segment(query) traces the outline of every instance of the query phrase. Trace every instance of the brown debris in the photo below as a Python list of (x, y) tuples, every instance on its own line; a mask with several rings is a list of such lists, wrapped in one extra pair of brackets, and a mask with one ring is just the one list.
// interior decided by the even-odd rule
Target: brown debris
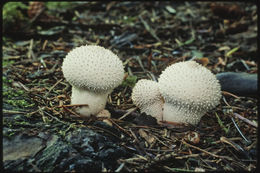
[(30, 19), (32, 19), (36, 16), (38, 16), (44, 11), (46, 7), (45, 8), (45, 4), (46, 3), (42, 2), (34, 1), (36, 2), (31, 2), (29, 3), (29, 7), (27, 11), (27, 13)]
[(238, 19), (245, 15), (245, 14), (244, 10), (240, 8), (241, 7), (235, 4), (224, 4), (212, 3), (210, 6), (212, 11), (215, 15), (225, 19)]
[[(49, 121), (51, 127), (57, 125), (56, 123), (67, 124), (74, 123), (77, 128), (84, 126), (88, 127), (96, 131), (116, 137), (120, 141), (120, 145), (133, 154), (131, 157), (118, 160), (118, 171), (144, 171), (148, 172), (165, 170), (173, 172), (208, 171), (252, 171), (256, 169), (257, 158), (255, 153), (257, 149), (257, 99), (236, 95), (223, 91), (223, 98), (220, 105), (205, 115), (197, 126), (167, 122), (156, 123), (150, 115), (141, 114), (138, 108), (133, 105), (131, 98), (133, 84), (130, 77), (136, 77), (136, 79), (156, 79), (167, 66), (177, 62), (191, 60), (194, 55), (190, 53), (195, 50), (200, 57), (193, 59), (208, 68), (215, 74), (226, 71), (246, 71), (250, 73), (257, 73), (258, 69), (256, 52), (257, 48), (257, 28), (256, 21), (252, 21), (252, 15), (256, 14), (255, 8), (241, 3), (228, 3), (224, 5), (218, 3), (202, 2), (190, 2), (177, 4), (157, 1), (152, 3), (130, 2), (95, 2), (76, 7), (63, 13), (57, 11), (62, 19), (52, 20), (48, 17), (43, 20), (35, 16), (40, 14), (42, 2), (34, 2), (35, 7), (29, 6), (28, 14), (35, 25), (30, 28), (33, 32), (24, 41), (15, 35), (10, 39), (3, 39), (3, 77), (13, 82), (4, 83), (3, 94), (8, 90), (25, 92), (19, 97), (26, 98), (36, 105), (32, 108), (23, 107), (19, 110), (8, 109), (7, 104), (10, 96), (3, 95), (3, 118), (17, 114), (27, 116), (36, 121)], [(71, 87), (62, 75), (61, 68), (62, 61), (66, 54), (73, 48), (84, 44), (98, 44), (106, 47), (117, 53), (124, 63), (126, 73), (124, 79), (125, 83), (114, 90), (109, 96), (109, 100), (106, 108), (111, 113), (111, 117), (96, 117), (84, 118), (73, 110), (78, 106), (87, 106), (85, 105), (70, 105)], [(92, 125), (99, 120), (116, 129), (118, 133)], [(66, 28), (59, 34), (50, 29), (54, 26), (62, 26)], [(46, 32), (49, 36), (36, 34), (40, 30), (38, 26), (46, 26)], [(243, 64), (233, 63), (239, 58), (249, 67), (245, 69)], [(227, 57), (226, 53), (239, 46), (238, 50)], [(171, 14), (165, 9), (169, 7), (177, 12)], [(247, 140), (253, 143), (248, 143), (241, 135), (242, 133)], [(216, 34), (221, 30), (222, 38)], [(225, 19), (214, 20), (216, 16)], [(247, 13), (243, 10), (244, 6), (248, 9)], [(12, 99), (21, 99), (16, 96)], [(9, 126), (3, 122), (4, 127)], [(110, 44), (113, 39), (115, 44)], [(20, 30), (20, 34), (26, 31)], [(141, 18), (137, 15), (142, 13)], [(213, 17), (210, 9), (214, 13)], [(32, 38), (33, 33), (36, 37)]]

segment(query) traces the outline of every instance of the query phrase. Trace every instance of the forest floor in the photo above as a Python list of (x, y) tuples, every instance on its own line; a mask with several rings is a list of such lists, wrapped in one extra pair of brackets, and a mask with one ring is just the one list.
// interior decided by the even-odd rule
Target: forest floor
[[(255, 171), (257, 164), (257, 128), (258, 124), (257, 99), (224, 92), (220, 104), (213, 110), (203, 116), (200, 123), (196, 127), (186, 126), (165, 127), (155, 123), (151, 117), (140, 113), (139, 109), (135, 109), (131, 99), (132, 88), (138, 79), (147, 79), (156, 80), (163, 70), (172, 63), (193, 59), (211, 70), (214, 74), (231, 71), (238, 72), (257, 73), (257, 6), (253, 3), (238, 2), (236, 3), (182, 2), (85, 2), (84, 3), (38, 4), (29, 8), (22, 8), (21, 13), (24, 17), (14, 23), (4, 20), (2, 52), (3, 51), (2, 65), (3, 71), (2, 83), (3, 109), (3, 149), (4, 169), (10, 170), (45, 171), (71, 171), (87, 169), (97, 163), (93, 169), (105, 171), (151, 171), (162, 170), (170, 172), (224, 171)], [(111, 118), (107, 119), (94, 117), (86, 119), (72, 118), (73, 108), (70, 104), (71, 86), (64, 78), (61, 69), (62, 62), (67, 53), (75, 47), (86, 44), (99, 45), (111, 50), (118, 55), (124, 64), (126, 75), (123, 83), (115, 89), (109, 96), (106, 108), (111, 112)], [(82, 145), (86, 140), (84, 135), (90, 138), (86, 145)], [(4, 8), (9, 8), (7, 3)], [(50, 7), (56, 4), (56, 8)]]

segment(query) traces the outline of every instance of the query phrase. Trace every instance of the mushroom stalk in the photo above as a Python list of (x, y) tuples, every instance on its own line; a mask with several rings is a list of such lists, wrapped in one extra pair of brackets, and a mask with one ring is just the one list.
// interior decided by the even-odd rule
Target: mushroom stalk
[(190, 110), (188, 109), (179, 105), (173, 105), (175, 104), (168, 102), (170, 103), (165, 102), (167, 103), (164, 103), (163, 108), (164, 112), (163, 117), (163, 121), (167, 121), (169, 122), (173, 121), (178, 123), (182, 123), (197, 124), (199, 123), (200, 119), (206, 112), (201, 110), (194, 110), (196, 109)]
[(105, 108), (106, 103), (108, 95), (111, 92), (102, 93), (98, 93), (90, 91), (85, 89), (81, 89), (74, 86), (72, 86), (72, 93), (71, 100), (71, 104), (87, 104), (87, 106), (81, 106), (77, 108), (76, 107), (76, 112), (87, 117), (91, 115), (96, 115)]

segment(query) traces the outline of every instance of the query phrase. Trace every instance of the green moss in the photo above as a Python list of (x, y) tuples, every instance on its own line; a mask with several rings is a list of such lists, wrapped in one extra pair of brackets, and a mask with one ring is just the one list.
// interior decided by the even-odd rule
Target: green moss
[(21, 2), (8, 2), (4, 4), (2, 13), (3, 17), (3, 23), (4, 25), (13, 24), (17, 21), (21, 21), (26, 20), (26, 17), (22, 14), (21, 10), (23, 9), (27, 9), (28, 7), (28, 6)]
[(25, 100), (7, 100), (7, 103), (15, 107), (20, 107), (24, 108), (33, 107), (34, 106), (33, 102), (32, 104), (29, 103)]
[(123, 81), (122, 86), (126, 87), (125, 86), (135, 87), (134, 86), (137, 80), (137, 76), (129, 76)]
[(27, 98), (25, 94), (25, 91), (21, 89), (15, 89), (10, 87), (10, 86), (13, 81), (12, 79), (7, 79), (7, 78), (3, 76), (2, 78), (3, 82), (3, 89), (2, 93), (3, 97), (3, 103), (10, 105), (14, 106), (12, 107), (23, 108), (27, 108), (34, 107), (35, 105), (35, 104), (30, 102), (30, 99)]
[(9, 79), (7, 79), (4, 75), (2, 78), (3, 84), (11, 83), (13, 80)]
[(22, 115), (15, 115), (15, 117), (3, 117), (3, 124), (4, 128), (3, 132), (3, 136), (8, 137), (10, 137), (24, 131), (24, 127), (29, 127), (34, 128), (36, 125), (36, 123), (29, 122), (31, 121), (24, 116)]
[(19, 132), (17, 130), (9, 129), (3, 133), (3, 136), (9, 138), (13, 136)]
[(67, 132), (71, 129), (75, 129), (78, 127), (74, 124), (76, 123), (74, 123), (70, 124), (65, 130), (59, 130), (58, 133), (61, 137), (65, 138), (67, 134)]
[(48, 9), (67, 9), (72, 8), (75, 4), (75, 2), (46, 2), (45, 4)]
[(134, 24), (135, 21), (138, 20), (136, 16), (130, 17), (128, 16), (124, 16), (122, 20), (123, 23), (126, 24)]
[(3, 58), (2, 62), (2, 66), (5, 67), (14, 63), (16, 61), (10, 60), (4, 60)]

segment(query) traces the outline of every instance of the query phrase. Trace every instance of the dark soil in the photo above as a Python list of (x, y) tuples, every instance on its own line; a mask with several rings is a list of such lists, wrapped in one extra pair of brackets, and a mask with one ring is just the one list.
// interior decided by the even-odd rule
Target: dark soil
[[(137, 80), (144, 79), (156, 80), (163, 70), (171, 64), (182, 61), (194, 60), (208, 68), (215, 74), (229, 72), (257, 74), (257, 7), (255, 3), (235, 2), (156, 2), (125, 2), (84, 2), (80, 4), (75, 3), (50, 9), (44, 2), (28, 9), (19, 9), (24, 17), (11, 21), (4, 20), (2, 52), (3, 74), (2, 80), (3, 110), (3, 162), (5, 170), (38, 172), (47, 171), (144, 171), (148, 172), (161, 170), (171, 172), (218, 171), (256, 171), (257, 165), (257, 129), (258, 125), (257, 108), (257, 96), (256, 89), (248, 95), (243, 94), (243, 90), (223, 89), (223, 95), (220, 105), (205, 115), (197, 126), (172, 126), (166, 127), (157, 124), (151, 116), (143, 114), (133, 105), (131, 98), (132, 89)], [(109, 96), (106, 108), (110, 111), (112, 117), (108, 119), (92, 117), (87, 119), (72, 118), (73, 107), (65, 106), (70, 104), (71, 87), (62, 75), (61, 66), (63, 59), (69, 51), (75, 47), (86, 44), (99, 45), (111, 50), (119, 56), (124, 63), (126, 74), (124, 82), (112, 92)], [(239, 78), (243, 85), (248, 87), (257, 85), (247, 79)], [(133, 111), (129, 115), (121, 119), (128, 111)], [(25, 1), (24, 5), (29, 6)]]

